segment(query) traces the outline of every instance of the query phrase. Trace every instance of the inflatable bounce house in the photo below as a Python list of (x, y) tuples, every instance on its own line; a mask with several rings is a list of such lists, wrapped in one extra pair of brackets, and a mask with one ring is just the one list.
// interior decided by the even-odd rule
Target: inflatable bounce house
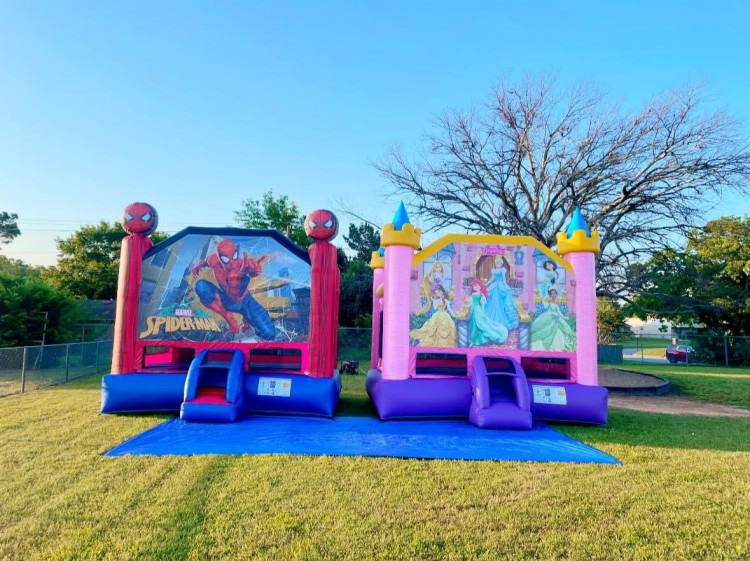
[(491, 235), (447, 235), (419, 251), (421, 231), (410, 223), (402, 203), (392, 223), (383, 226), (380, 252), (374, 252), (370, 265), (374, 272), (372, 355), (366, 386), (381, 419), (447, 417), (466, 417), (480, 428), (531, 429), (533, 419), (603, 424), (607, 422), (607, 389), (598, 385), (595, 275), (595, 254), (599, 252), (599, 235), (589, 229), (578, 208), (574, 211), (568, 231), (558, 235), (557, 254), (531, 237)]
[(188, 228), (154, 246), (149, 236), (157, 227), (157, 212), (149, 204), (133, 203), (124, 210), (123, 226), (130, 235), (123, 240), (119, 275), (114, 347), (111, 374), (105, 375), (102, 384), (102, 412), (179, 412), (183, 420), (203, 422), (232, 422), (247, 413), (262, 412), (332, 416), (338, 401), (341, 385), (337, 367), (337, 345), (339, 278), (335, 247), (330, 242), (338, 232), (338, 221), (330, 211), (316, 210), (305, 220), (305, 230), (314, 241), (307, 252), (276, 231), (229, 228)]

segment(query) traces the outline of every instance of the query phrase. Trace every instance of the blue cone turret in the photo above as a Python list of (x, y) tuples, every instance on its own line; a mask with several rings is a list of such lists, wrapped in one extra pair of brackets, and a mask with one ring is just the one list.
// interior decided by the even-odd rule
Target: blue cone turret
[(394, 230), (398, 231), (402, 230), (404, 224), (408, 224), (410, 223), (408, 215), (404, 205), (403, 201), (401, 201), (397, 209), (392, 222)]

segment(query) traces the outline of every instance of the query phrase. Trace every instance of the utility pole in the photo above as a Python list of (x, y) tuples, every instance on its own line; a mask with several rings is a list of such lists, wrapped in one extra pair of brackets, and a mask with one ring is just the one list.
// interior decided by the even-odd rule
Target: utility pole
[(40, 312), (40, 314), (44, 315), (44, 323), (42, 336), (41, 341), (41, 346), (45, 345), (46, 336), (46, 332), (48, 323), (48, 313), (49, 312), (45, 311), (44, 312)]

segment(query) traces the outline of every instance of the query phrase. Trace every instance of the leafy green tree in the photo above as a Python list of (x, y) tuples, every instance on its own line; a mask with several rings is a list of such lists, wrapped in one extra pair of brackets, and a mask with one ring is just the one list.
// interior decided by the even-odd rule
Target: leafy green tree
[(343, 236), (345, 241), (351, 250), (355, 252), (354, 259), (366, 263), (370, 262), (372, 252), (377, 250), (380, 246), (380, 232), (370, 224), (364, 222), (359, 224), (350, 223), (348, 235)]
[(665, 250), (657, 252), (644, 266), (633, 268), (633, 276), (638, 279), (640, 295), (634, 300), (632, 307), (634, 314), (644, 317), (650, 314), (670, 319), (679, 323), (700, 323), (711, 329), (730, 334), (750, 334), (750, 218), (746, 217), (724, 217), (708, 222), (703, 228), (690, 231), (685, 250)]
[(372, 305), (373, 275), (369, 265), (372, 253), (380, 247), (380, 234), (371, 224), (364, 222), (359, 224), (349, 224), (349, 234), (344, 236), (345, 241), (354, 254), (344, 262), (343, 267), (340, 259), (340, 265), (342, 273), (341, 284), (340, 322), (342, 326), (367, 328), (371, 326), (372, 318)]
[(275, 196), (272, 189), (262, 195), (261, 199), (247, 199), (242, 202), (243, 207), (239, 210), (234, 212), (236, 222), (246, 228), (275, 230), (287, 235), (295, 243), (303, 248), (307, 248), (312, 242), (304, 230), (304, 224), (305, 216), (300, 213), (297, 203), (292, 201), (285, 195)]
[(342, 326), (353, 327), (369, 327), (371, 323), (372, 303), (372, 291), (373, 275), (368, 263), (362, 261), (355, 258), (348, 263), (346, 269), (342, 271), (341, 280), (340, 309), (340, 317), (339, 322)]
[(0, 346), (39, 345), (44, 332), (46, 343), (58, 343), (70, 341), (77, 335), (76, 323), (82, 321), (86, 314), (80, 302), (66, 290), (54, 287), (40, 278), (31, 276), (16, 276), (4, 273), (0, 275)]
[(616, 300), (612, 298), (601, 297), (597, 299), (597, 322), (598, 342), (604, 344), (613, 344), (620, 340), (622, 336), (628, 328), (625, 323), (625, 316), (622, 308)]
[(21, 234), (20, 230), (18, 227), (17, 222), (18, 216), (14, 213), (10, 213), (6, 211), (2, 211), (0, 214), (0, 244), (7, 244)]
[[(100, 221), (100, 224), (83, 226), (66, 239), (56, 239), (59, 255), (57, 266), (46, 269), (43, 275), (52, 285), (66, 289), (75, 296), (93, 299), (114, 299), (116, 295), (121, 245), (123, 239), (127, 234), (119, 223)], [(156, 231), (151, 237), (155, 244), (163, 241), (168, 236)]]
[(43, 268), (31, 266), (21, 260), (9, 258), (0, 254), (0, 274), (4, 274), (12, 276), (32, 276), (39, 277)]

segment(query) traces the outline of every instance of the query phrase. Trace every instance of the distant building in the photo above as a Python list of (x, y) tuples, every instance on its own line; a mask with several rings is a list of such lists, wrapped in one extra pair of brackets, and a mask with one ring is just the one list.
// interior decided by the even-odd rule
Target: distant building
[(669, 320), (652, 319), (644, 320), (633, 317), (627, 319), (625, 323), (629, 326), (633, 335), (646, 337), (670, 339), (674, 336), (673, 333), (674, 326)]
[(634, 317), (626, 320), (626, 323), (630, 328), (633, 335), (654, 338), (673, 339), (671, 338), (684, 339), (693, 336), (705, 329), (701, 324), (683, 324), (675, 325), (671, 321), (659, 319), (653, 319), (643, 320)]

